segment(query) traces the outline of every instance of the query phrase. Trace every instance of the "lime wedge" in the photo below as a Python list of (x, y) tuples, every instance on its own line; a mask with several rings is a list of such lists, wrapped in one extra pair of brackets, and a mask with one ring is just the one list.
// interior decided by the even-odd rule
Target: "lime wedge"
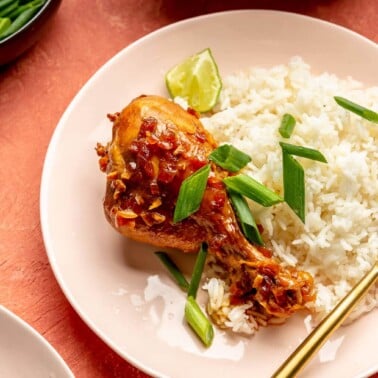
[(181, 63), (172, 68), (166, 75), (165, 79), (167, 88), (172, 98), (178, 96), (186, 99), (192, 108), (199, 112), (205, 112), (211, 110), (218, 100), (222, 85), (221, 79), (219, 74), (217, 65), (213, 57), (209, 48), (208, 48), (190, 57)]

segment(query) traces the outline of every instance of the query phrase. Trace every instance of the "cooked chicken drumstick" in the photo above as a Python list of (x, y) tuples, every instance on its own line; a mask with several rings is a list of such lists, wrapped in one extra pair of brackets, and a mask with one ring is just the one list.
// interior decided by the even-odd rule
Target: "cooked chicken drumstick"
[(177, 248), (185, 252), (197, 252), (202, 242), (207, 242), (209, 252), (224, 269), (227, 273), (232, 299), (236, 303), (249, 301), (253, 303), (253, 310), (270, 317), (285, 317), (302, 308), (315, 297), (312, 277), (308, 273), (281, 266), (271, 255), (267, 249), (254, 246), (248, 242), (241, 232), (222, 181), (229, 173), (213, 164), (203, 199), (199, 210), (185, 220), (173, 224), (173, 214), (180, 186), (184, 179), (209, 162), (208, 156), (217, 146), (210, 134), (204, 129), (195, 112), (190, 110), (186, 111), (179, 106), (166, 99), (156, 96), (142, 96), (132, 101), (122, 112), (109, 117), (113, 123), (112, 141), (106, 146), (97, 145), (97, 152), (100, 157), (100, 167), (107, 175), (107, 181), (104, 208), (107, 219), (120, 233), (133, 239), (160, 247)]

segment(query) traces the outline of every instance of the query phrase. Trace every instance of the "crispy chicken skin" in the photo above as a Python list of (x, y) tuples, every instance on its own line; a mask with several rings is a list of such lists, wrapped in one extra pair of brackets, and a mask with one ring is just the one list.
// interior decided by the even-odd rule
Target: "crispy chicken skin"
[(107, 173), (106, 192), (104, 202), (105, 215), (113, 227), (122, 234), (135, 240), (161, 247), (177, 248), (185, 252), (197, 252), (202, 242), (207, 242), (209, 252), (227, 273), (233, 303), (253, 302), (253, 310), (270, 317), (285, 318), (315, 299), (313, 280), (309, 273), (281, 266), (271, 255), (270, 250), (250, 244), (241, 232), (222, 180), (230, 174), (211, 162), (211, 170), (202, 202), (199, 210), (181, 222), (173, 223), (173, 214), (180, 186), (184, 179), (200, 168), (209, 163), (208, 156), (217, 145), (210, 134), (204, 129), (196, 113), (189, 108), (187, 112), (179, 106), (164, 98), (157, 96), (141, 96), (132, 101), (122, 112), (109, 116), (113, 124), (112, 140), (107, 146), (97, 145), (97, 152), (100, 157), (100, 169)]

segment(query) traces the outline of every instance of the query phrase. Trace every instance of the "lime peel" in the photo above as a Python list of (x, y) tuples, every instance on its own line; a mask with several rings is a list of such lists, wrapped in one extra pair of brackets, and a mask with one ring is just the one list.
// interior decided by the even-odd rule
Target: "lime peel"
[(199, 112), (206, 112), (212, 109), (217, 102), (222, 88), (222, 84), (217, 65), (212, 55), (211, 50), (208, 48), (186, 59), (169, 70), (165, 77), (166, 85), (169, 93), (172, 98), (177, 97), (181, 97), (188, 101), (189, 106)]

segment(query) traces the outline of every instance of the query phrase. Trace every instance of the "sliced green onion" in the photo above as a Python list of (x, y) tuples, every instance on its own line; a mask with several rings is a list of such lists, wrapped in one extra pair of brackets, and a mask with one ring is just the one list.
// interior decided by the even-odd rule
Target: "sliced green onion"
[(296, 122), (295, 118), (290, 114), (287, 113), (283, 115), (280, 126), (279, 131), (280, 135), (285, 138), (289, 138), (291, 135), (295, 126)]
[(193, 270), (192, 277), (189, 285), (188, 292), (188, 297), (190, 296), (194, 298), (196, 298), (197, 293), (199, 285), (203, 271), (207, 255), (207, 245), (204, 243), (202, 243), (201, 247), (197, 255), (195, 264)]
[(378, 123), (378, 113), (374, 111), (364, 107), (345, 98), (337, 96), (334, 97), (334, 98), (337, 104), (346, 109), (360, 116), (361, 117), (374, 123)]
[(189, 287), (189, 283), (188, 282), (180, 270), (167, 253), (159, 251), (155, 252), (156, 256), (160, 259), (163, 264), (171, 274), (172, 276), (180, 287), (185, 291), (187, 291)]
[(240, 224), (241, 229), (248, 240), (255, 243), (259, 245), (264, 245), (264, 243), (261, 236), (255, 221), (248, 205), (244, 197), (238, 193), (229, 190), (228, 194)]
[(301, 146), (294, 145), (282, 142), (280, 142), (281, 147), (284, 153), (298, 156), (322, 162), (327, 163), (327, 161), (323, 154), (317, 150)]
[(251, 161), (250, 156), (241, 151), (229, 144), (224, 144), (216, 149), (209, 155), (209, 159), (215, 162), (219, 166), (231, 172), (236, 172), (238, 171)]
[(297, 160), (283, 150), (283, 173), (284, 195), (285, 202), (289, 205), (302, 221), (305, 224), (305, 192), (304, 171), (303, 167), (297, 161)]
[(263, 206), (268, 207), (283, 201), (283, 198), (282, 198), (274, 192), (269, 189), (262, 184), (252, 178), (248, 176), (243, 174), (239, 174), (239, 175), (228, 177), (223, 180), (226, 186), (233, 191), (245, 196), (262, 205)]
[(199, 209), (203, 196), (204, 192), (206, 188), (207, 181), (210, 170), (210, 166), (209, 164), (201, 168), (191, 175), (186, 178), (182, 183), (180, 188), (178, 197), (175, 209), (173, 218), (173, 222), (176, 223), (186, 218), (192, 214)]
[(189, 296), (187, 299), (185, 307), (185, 318), (188, 323), (195, 332), (206, 347), (210, 346), (214, 337), (214, 331), (212, 325), (201, 309), (196, 301), (193, 297)]

